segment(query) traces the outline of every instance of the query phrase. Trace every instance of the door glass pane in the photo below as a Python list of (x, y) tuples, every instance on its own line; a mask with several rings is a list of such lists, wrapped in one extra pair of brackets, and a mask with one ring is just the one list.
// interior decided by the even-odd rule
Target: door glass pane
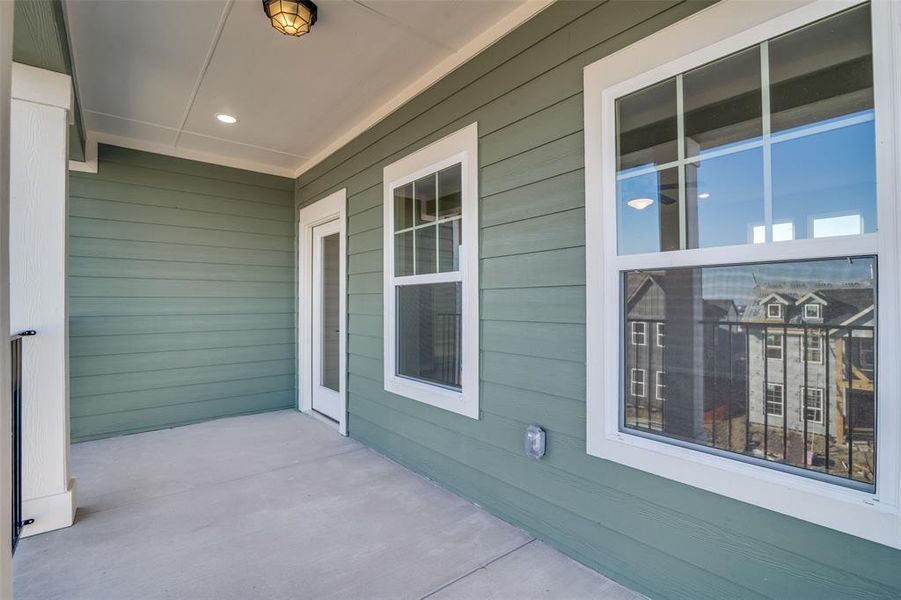
[(403, 286), (397, 288), (397, 375), (437, 384), (460, 390), (462, 370), (462, 285), (458, 282)]
[[(757, 460), (831, 476), (866, 486), (875, 486), (876, 318), (876, 258), (866, 257), (713, 267), (675, 268), (624, 273), (623, 427)], [(653, 330), (656, 323), (665, 323), (666, 345), (630, 343), (634, 323), (643, 323), (646, 330)], [(664, 398), (646, 393), (644, 385), (636, 385), (635, 372), (662, 373), (666, 383)], [(815, 297), (823, 301), (820, 320), (804, 319), (805, 297)], [(823, 389), (814, 406), (804, 404), (803, 389)], [(816, 360), (809, 360), (805, 348), (814, 350)], [(770, 308), (776, 302), (782, 311)]]
[(617, 183), (618, 204), (617, 209), (619, 254), (632, 254), (675, 250), (680, 247), (678, 187), (678, 168), (671, 168), (630, 177)]
[(340, 310), (339, 306), (340, 284), (340, 253), (339, 234), (332, 234), (322, 238), (321, 325), (321, 385), (335, 391), (339, 391), (339, 323)]
[(674, 78), (628, 95), (616, 101), (617, 129), (617, 171), (621, 172), (638, 167), (665, 164), (678, 159), (677, 133), (676, 82)]
[(762, 135), (762, 111), (760, 50), (756, 46), (688, 72), (683, 77), (685, 143), (685, 157), (692, 158), (710, 150), (722, 150), (737, 143), (760, 139)]

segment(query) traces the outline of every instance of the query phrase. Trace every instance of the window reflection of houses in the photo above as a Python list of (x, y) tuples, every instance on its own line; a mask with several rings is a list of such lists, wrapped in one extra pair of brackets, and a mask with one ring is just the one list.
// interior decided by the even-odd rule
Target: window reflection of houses
[[(874, 311), (872, 290), (861, 288), (830, 289), (826, 288), (797, 294), (782, 292), (767, 293), (749, 303), (741, 319), (749, 332), (749, 433), (748, 448), (752, 454), (796, 464), (828, 470), (835, 475), (853, 473), (853, 479), (871, 480), (873, 468), (872, 444), (874, 432)], [(827, 430), (830, 442), (826, 443)]]
[[(687, 288), (699, 289), (700, 281), (674, 280), (672, 276), (645, 272), (627, 275), (625, 292), (628, 317), (624, 333), (626, 372), (624, 426), (681, 439), (715, 448), (871, 483), (873, 479), (875, 404), (874, 307), (871, 287), (817, 288), (785, 290), (758, 284), (750, 298), (705, 298), (699, 302), (683, 300)], [(679, 290), (667, 298), (666, 290)]]

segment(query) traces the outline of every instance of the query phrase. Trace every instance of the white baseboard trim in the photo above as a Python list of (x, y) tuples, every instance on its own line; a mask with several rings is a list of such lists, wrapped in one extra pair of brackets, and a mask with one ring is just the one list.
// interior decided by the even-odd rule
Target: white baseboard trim
[(62, 493), (44, 497), (24, 500), (22, 514), (23, 519), (34, 519), (33, 523), (22, 528), (22, 537), (28, 537), (51, 531), (68, 527), (73, 524), (76, 510), (75, 479), (70, 479), (68, 489)]

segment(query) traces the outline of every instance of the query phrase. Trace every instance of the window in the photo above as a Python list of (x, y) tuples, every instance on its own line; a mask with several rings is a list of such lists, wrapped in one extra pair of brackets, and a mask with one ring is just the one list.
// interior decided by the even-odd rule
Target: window
[(780, 333), (766, 333), (766, 356), (768, 359), (779, 360), (783, 360), (784, 346), (784, 336)]
[(817, 320), (821, 319), (821, 305), (816, 303), (808, 303), (804, 305), (804, 320)]
[(645, 398), (646, 394), (645, 386), (646, 384), (646, 371), (643, 369), (632, 368), (631, 370), (630, 385), (630, 394), (635, 397)]
[(384, 324), (385, 390), (473, 418), (478, 418), (478, 249), (477, 126), (473, 124), (430, 145), (384, 168), (384, 284), (385, 320)]
[(661, 371), (656, 371), (656, 389), (655, 391), (656, 399), (660, 401), (666, 400), (666, 386), (664, 377), (665, 373)]
[[(587, 446), (590, 454), (901, 548), (901, 542), (872, 525), (878, 520), (887, 528), (901, 525), (901, 464), (887, 455), (898, 443), (899, 403), (878, 393), (901, 383), (896, 373), (865, 379), (859, 369), (842, 369), (832, 358), (854, 363), (860, 338), (891, 344), (890, 335), (878, 336), (880, 323), (895, 330), (898, 270), (877, 268), (892, 261), (899, 237), (894, 198), (896, 151), (891, 125), (901, 113), (891, 98), (901, 79), (891, 68), (892, 35), (901, 37), (898, 15), (877, 4), (839, 5), (816, 0), (794, 11), (777, 3), (768, 10), (733, 0), (725, 0), (585, 68), (587, 400)], [(666, 372), (666, 417), (655, 423), (649, 410), (636, 410), (628, 385), (633, 367)], [(621, 330), (636, 317), (665, 324), (666, 347), (655, 353), (626, 351)], [(806, 413), (801, 397), (784, 391), (815, 386), (824, 390), (820, 405), (824, 424), (805, 435)], [(824, 298), (815, 323), (803, 297)], [(863, 506), (875, 498), (892, 512), (891, 518)]]
[(656, 325), (656, 344), (658, 348), (664, 348), (664, 323), (658, 322)]
[(824, 392), (823, 388), (812, 387), (802, 388), (804, 396), (804, 410), (806, 421), (818, 424), (823, 424), (823, 410), (824, 404), (823, 402)]
[(766, 415), (781, 418), (784, 414), (784, 388), (782, 384), (772, 383), (768, 383), (766, 387)]
[(646, 333), (647, 323), (640, 321), (633, 321), (631, 324), (631, 345), (642, 346), (646, 345)]
[(804, 333), (800, 334), (801, 342), (801, 346), (804, 356), (803, 360), (809, 363), (823, 364), (824, 340), (822, 331), (808, 329), (806, 332), (806, 338)]

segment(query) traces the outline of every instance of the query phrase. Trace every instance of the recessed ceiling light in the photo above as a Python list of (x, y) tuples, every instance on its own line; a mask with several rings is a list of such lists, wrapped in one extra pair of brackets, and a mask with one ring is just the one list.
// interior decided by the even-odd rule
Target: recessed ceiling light
[(221, 122), (227, 124), (234, 124), (237, 122), (237, 118), (231, 115), (220, 113), (215, 116)]
[(626, 203), (628, 206), (637, 210), (643, 210), (650, 206), (654, 203), (654, 200), (650, 198), (636, 198), (630, 200)]
[(710, 197), (710, 193), (706, 192), (702, 192), (698, 194), (698, 198), (704, 200), (702, 199), (706, 199)]

